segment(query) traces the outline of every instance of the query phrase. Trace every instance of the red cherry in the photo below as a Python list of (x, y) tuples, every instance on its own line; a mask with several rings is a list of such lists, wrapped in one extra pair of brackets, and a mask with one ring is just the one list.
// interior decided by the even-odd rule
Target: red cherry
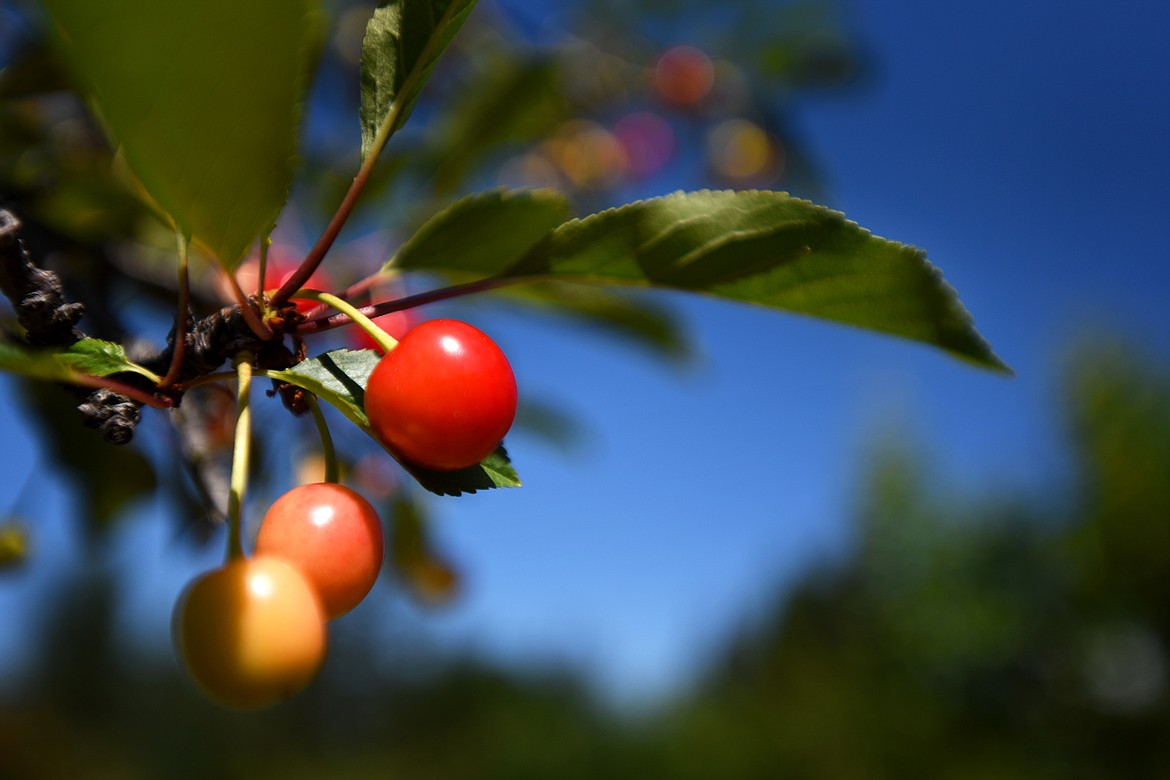
[(386, 445), (408, 463), (436, 470), (454, 470), (476, 465), (495, 450), (513, 423), (517, 404), (517, 389), (513, 372), (503, 352), (488, 336), (465, 322), (447, 319), (425, 321), (408, 332), (393, 351), (383, 357), (370, 375), (365, 394), (365, 409), (372, 428)]
[(283, 559), (301, 571), (318, 594), (330, 620), (351, 610), (369, 593), (381, 570), (384, 544), (382, 524), (375, 509), (359, 494), (347, 487), (333, 483), (314, 483), (300, 486), (285, 493), (272, 504), (260, 525), (255, 546), (256, 554)]

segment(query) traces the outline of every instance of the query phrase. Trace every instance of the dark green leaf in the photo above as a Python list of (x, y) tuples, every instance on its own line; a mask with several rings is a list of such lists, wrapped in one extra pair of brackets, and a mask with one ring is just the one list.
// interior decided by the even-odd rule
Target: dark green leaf
[[(560, 278), (597, 283), (663, 287), (707, 294), (831, 320), (928, 343), (978, 365), (1010, 372), (974, 328), (971, 317), (940, 273), (917, 248), (876, 237), (837, 212), (776, 192), (705, 191), (676, 194), (630, 204), (565, 223), (502, 275), (538, 279)], [(484, 266), (485, 275), (496, 273), (495, 267)]]
[(478, 465), (455, 471), (432, 471), (402, 462), (403, 467), (414, 476), (421, 486), (432, 493), (455, 496), (465, 493), (474, 493), (479, 490), (508, 487), (519, 487), (522, 483), (502, 446)]
[[(266, 376), (301, 387), (334, 406), (351, 421), (377, 441), (369, 427), (369, 422), (363, 407), (365, 386), (380, 356), (372, 350), (342, 350), (332, 351), (302, 362), (287, 370), (266, 372)], [(480, 464), (466, 469), (446, 472), (426, 470), (401, 461), (402, 466), (427, 490), (442, 495), (458, 495), (496, 487), (517, 487), (521, 482), (501, 446)]]
[(563, 194), (550, 190), (524, 191), (493, 190), (463, 198), (432, 217), (403, 245), (386, 267), (401, 270), (441, 270), (445, 272), (468, 272), (480, 275), (493, 275), (511, 266), (543, 237), (569, 217), (572, 209)]
[(120, 0), (98, 3), (81, 0), (46, 0), (45, 4), (57, 25), (61, 52), (79, 84), (84, 85), (106, 126), (152, 199), (173, 219), (180, 231), (205, 245), (224, 265), (234, 268), (251, 244), (274, 223), (284, 203), (292, 177), (301, 107), (319, 42), (321, 17), (318, 0), (203, 0), (187, 3), (161, 3), (154, 0)]
[(76, 487), (78, 511), (83, 513), (88, 530), (99, 533), (107, 529), (134, 501), (152, 496), (158, 488), (158, 481), (152, 463), (132, 445), (114, 445), (106, 442), (97, 432), (84, 428), (76, 408), (78, 398), (59, 386), (24, 384), (22, 395), (29, 409), (29, 416), (41, 429), (47, 457), (64, 471)]
[(382, 143), (406, 121), (420, 92), (437, 60), (474, 8), (476, 0), (383, 0), (368, 22), (362, 48), (360, 117), (362, 129), (361, 156), (363, 160), (375, 147), (375, 138), (382, 132)]

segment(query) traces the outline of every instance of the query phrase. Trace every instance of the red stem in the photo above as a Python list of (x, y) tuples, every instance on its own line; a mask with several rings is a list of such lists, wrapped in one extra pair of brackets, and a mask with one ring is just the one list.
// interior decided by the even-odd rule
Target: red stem
[[(371, 318), (439, 301), (491, 290), (512, 284), (531, 281), (531, 277), (493, 277), (459, 285), (429, 291), (357, 309), (364, 315)], [(350, 324), (352, 320), (345, 314), (337, 314), (318, 318), (304, 323), (297, 327), (296, 332), (302, 336), (324, 331)]]
[(246, 323), (256, 336), (262, 340), (272, 340), (276, 335), (258, 313), (239, 285), (234, 275), (217, 264), (216, 267), (228, 283), (229, 288), (239, 307)]
[(104, 377), (98, 377), (86, 374), (78, 374), (69, 379), (71, 383), (89, 387), (107, 389), (154, 408), (163, 409), (173, 408), (175, 402), (169, 398), (155, 396), (121, 382)]
[(333, 217), (318, 240), (298, 267), (271, 297), (271, 306), (278, 307), (288, 300), (292, 294), (305, 285), (310, 277), (316, 270), (355, 208), (358, 199), (373, 169), (376, 155), (371, 153), (363, 163)]

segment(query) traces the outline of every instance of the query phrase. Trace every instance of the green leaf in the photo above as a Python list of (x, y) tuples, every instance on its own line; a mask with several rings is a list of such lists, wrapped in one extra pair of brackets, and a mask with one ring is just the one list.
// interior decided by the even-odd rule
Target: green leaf
[(552, 190), (518, 191), (495, 190), (464, 197), (432, 217), (402, 246), (386, 267), (401, 270), (441, 270), (447, 272), (471, 272), (480, 275), (493, 275), (511, 266), (552, 229), (563, 223), (571, 215), (571, 206), (563, 194)]
[(319, 45), (321, 16), (318, 0), (202, 0), (186, 3), (128, 0), (96, 3), (85, 0), (45, 0), (45, 4), (57, 25), (59, 49), (79, 84), (83, 85), (114, 140), (151, 198), (172, 218), (179, 230), (205, 246), (225, 267), (235, 267), (253, 242), (273, 225), (286, 199), (292, 176), (301, 107)]
[[(837, 212), (773, 191), (705, 191), (673, 194), (604, 211), (560, 226), (501, 276), (660, 287), (702, 293), (816, 317), (928, 343), (978, 365), (1011, 373), (975, 329), (971, 316), (921, 250), (874, 236)], [(484, 275), (497, 274), (495, 266), (484, 264)]]
[(383, 0), (368, 22), (362, 48), (360, 117), (362, 130), (361, 156), (363, 160), (372, 152), (376, 155), (384, 143), (408, 118), (418, 96), (438, 58), (460, 28), (475, 5), (476, 0)]
[(350, 421), (369, 432), (369, 422), (364, 410), (364, 391), (370, 374), (381, 358), (374, 350), (352, 350), (338, 349), (301, 362), (289, 369), (278, 371), (266, 371), (265, 376), (299, 386), (335, 407)]
[(58, 361), (80, 373), (100, 377), (126, 372), (136, 373), (148, 379), (155, 384), (161, 383), (161, 377), (148, 369), (130, 360), (121, 344), (86, 337), (55, 356)]
[(137, 373), (157, 384), (161, 379), (158, 375), (128, 359), (121, 345), (95, 339), (83, 339), (63, 350), (34, 350), (8, 342), (0, 342), (0, 370), (35, 379), (66, 382), (75, 382), (83, 375), (103, 377), (118, 373), (129, 372)]
[(479, 465), (455, 471), (436, 471), (424, 469), (402, 462), (403, 467), (428, 491), (441, 495), (457, 496), (466, 493), (474, 493), (480, 490), (495, 488), (520, 487), (521, 482), (502, 445), (491, 455), (484, 459)]
[[(340, 412), (384, 447), (370, 429), (363, 405), (365, 388), (370, 374), (381, 357), (372, 350), (350, 350), (338, 349), (301, 362), (287, 370), (265, 372), (265, 376), (301, 387), (337, 408)], [(458, 495), (496, 487), (518, 487), (521, 481), (501, 446), (479, 465), (456, 471), (432, 471), (398, 461), (426, 490), (442, 495)], [(391, 456), (398, 457), (387, 450)]]

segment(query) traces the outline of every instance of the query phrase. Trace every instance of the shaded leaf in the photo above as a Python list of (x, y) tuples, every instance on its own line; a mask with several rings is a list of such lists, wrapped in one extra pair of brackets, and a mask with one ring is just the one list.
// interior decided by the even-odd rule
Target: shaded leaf
[(459, 594), (461, 582), (459, 573), (435, 548), (428, 519), (423, 506), (408, 495), (402, 494), (393, 504), (390, 515), (389, 561), (408, 593), (424, 606), (436, 607), (447, 604)]
[(495, 190), (468, 196), (452, 204), (426, 221), (399, 250), (386, 267), (401, 270), (439, 269), (448, 272), (468, 272), (491, 275), (511, 266), (552, 229), (563, 223), (571, 215), (571, 207), (564, 195), (552, 190), (521, 191), (515, 190)]
[(546, 58), (513, 58), (502, 52), (487, 59), (486, 68), (475, 73), (463, 89), (450, 100), (448, 112), (432, 140), (436, 153), (433, 159), (435, 188), (440, 192), (450, 192), (457, 189), (466, 176), (482, 164), (487, 156), (504, 145), (531, 142), (549, 134), (568, 117), (570, 109), (566, 98), (562, 63)]
[(57, 25), (59, 48), (78, 83), (84, 86), (108, 129), (153, 201), (173, 219), (180, 231), (205, 245), (226, 267), (235, 267), (251, 244), (274, 223), (286, 199), (292, 176), (301, 107), (319, 42), (321, 17), (317, 0), (202, 0), (197, 3), (159, 3), (152, 0), (118, 0), (102, 4), (79, 0), (46, 0), (45, 4)]
[(384, 141), (406, 121), (420, 92), (437, 60), (474, 8), (476, 0), (383, 0), (368, 22), (362, 48), (360, 117), (362, 130), (361, 156), (363, 161), (375, 146), (375, 140), (382, 129)]
[(431, 492), (440, 495), (456, 496), (485, 489), (519, 487), (521, 482), (506, 453), (505, 449), (501, 446), (478, 465), (454, 471), (438, 471), (426, 469), (400, 461), (402, 465), (418, 482), (422, 487)]
[(76, 408), (77, 398), (59, 386), (23, 384), (23, 396), (30, 412), (29, 416), (44, 434), (39, 439), (46, 448), (46, 456), (64, 472), (76, 487), (78, 512), (82, 512), (87, 529), (95, 533), (104, 532), (134, 501), (152, 496), (159, 486), (154, 468), (150, 461), (132, 445), (112, 445), (100, 437), (96, 432), (83, 428)]

